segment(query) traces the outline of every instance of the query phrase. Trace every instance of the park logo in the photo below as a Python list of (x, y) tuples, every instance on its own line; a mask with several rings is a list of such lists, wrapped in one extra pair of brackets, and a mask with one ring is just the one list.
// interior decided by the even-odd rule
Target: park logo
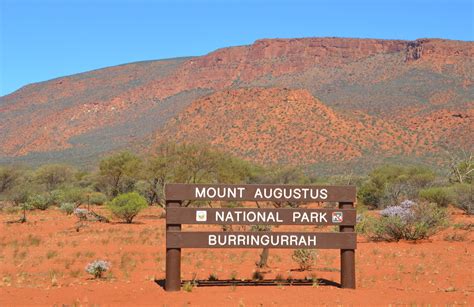
[(339, 223), (343, 222), (343, 212), (333, 212), (332, 215), (332, 222), (335, 223)]
[(203, 210), (200, 210), (196, 211), (196, 221), (199, 222), (206, 222), (207, 220), (207, 211)]

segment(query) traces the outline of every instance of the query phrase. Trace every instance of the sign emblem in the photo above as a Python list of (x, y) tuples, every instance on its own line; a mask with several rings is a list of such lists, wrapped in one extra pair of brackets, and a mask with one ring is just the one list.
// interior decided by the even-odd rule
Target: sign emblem
[(332, 222), (335, 223), (339, 223), (343, 222), (343, 212), (333, 212), (332, 215)]
[(196, 221), (199, 222), (203, 222), (207, 221), (207, 211), (202, 210), (198, 210), (197, 212), (196, 210)]

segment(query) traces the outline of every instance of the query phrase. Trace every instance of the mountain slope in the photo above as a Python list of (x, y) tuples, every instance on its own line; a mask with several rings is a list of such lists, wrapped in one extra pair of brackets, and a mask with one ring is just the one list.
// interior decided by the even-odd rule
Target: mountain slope
[(357, 113), (350, 116), (340, 114), (313, 97), (307, 90), (295, 90), (276, 88), (249, 88), (222, 91), (195, 101), (175, 118), (169, 121), (156, 137), (157, 143), (170, 140), (176, 140), (180, 142), (197, 142), (208, 143), (222, 149), (261, 163), (272, 161), (287, 163), (302, 163), (306, 164), (325, 161), (349, 160), (360, 157), (369, 152), (380, 155), (392, 155), (404, 153), (413, 154), (415, 148), (421, 146), (426, 149), (424, 144), (418, 144), (414, 136), (395, 124), (372, 117), (362, 113)]
[[(306, 38), (260, 40), (251, 45), (219, 49), (206, 56), (134, 63), (98, 70), (30, 85), (0, 99), (0, 162), (23, 161), (38, 163), (50, 160), (59, 160), (82, 163), (93, 160), (104, 153), (138, 143), (147, 147), (164, 138), (174, 138), (184, 141), (193, 141), (198, 135), (215, 145), (257, 161), (278, 161), (300, 163), (348, 160), (369, 155), (386, 156), (396, 155), (421, 156), (438, 152), (442, 144), (472, 146), (474, 86), (474, 44), (469, 42), (429, 39), (411, 41), (366, 39)], [(204, 130), (198, 134), (204, 123), (210, 124), (215, 117), (214, 112), (219, 115), (218, 122), (235, 124), (236, 117), (247, 127), (229, 131), (217, 125), (210, 135)], [(306, 114), (313, 122), (327, 116), (320, 131), (312, 126)], [(253, 108), (254, 112), (239, 113), (232, 109), (240, 105)], [(268, 133), (267, 121), (272, 123), (274, 131), (285, 131), (289, 133)], [(284, 116), (278, 123), (278, 113), (299, 117), (300, 125), (292, 117)], [(186, 118), (191, 124), (177, 124), (174, 118)], [(292, 95), (296, 97), (294, 103), (284, 102)], [(202, 115), (194, 112), (199, 106), (205, 111)], [(259, 128), (253, 117), (259, 113)], [(260, 103), (247, 105), (252, 98)], [(286, 148), (278, 153), (272, 147)]]

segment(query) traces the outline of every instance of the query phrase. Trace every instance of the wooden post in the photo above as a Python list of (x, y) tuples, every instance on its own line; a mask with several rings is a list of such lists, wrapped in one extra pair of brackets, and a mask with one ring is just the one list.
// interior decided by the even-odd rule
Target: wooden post
[[(166, 270), (165, 291), (180, 291), (181, 285), (181, 248), (166, 248)], [(167, 224), (166, 231), (175, 232), (181, 231), (181, 224)], [(166, 201), (166, 208), (174, 208), (181, 207), (181, 201)]]
[[(356, 285), (355, 274), (355, 249), (340, 249), (341, 263), (341, 288), (350, 288), (355, 289)], [(339, 209), (352, 209), (354, 206), (352, 202), (339, 202)], [(339, 226), (340, 232), (355, 232), (354, 226)]]

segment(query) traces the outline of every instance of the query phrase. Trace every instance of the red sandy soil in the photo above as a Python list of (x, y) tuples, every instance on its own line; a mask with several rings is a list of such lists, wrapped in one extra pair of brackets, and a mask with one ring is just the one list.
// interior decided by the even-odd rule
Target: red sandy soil
[[(77, 233), (74, 227), (77, 219), (73, 216), (66, 216), (58, 210), (38, 211), (30, 213), (28, 224), (7, 224), (3, 222), (17, 218), (18, 214), (0, 213), (0, 306), (25, 305), (87, 305), (238, 306), (268, 306), (272, 305), (293, 306), (328, 305), (406, 305), (410, 304), (453, 305), (474, 305), (474, 280), (472, 275), (474, 244), (473, 225), (474, 219), (453, 211), (451, 218), (452, 225), (429, 240), (421, 242), (373, 243), (359, 236), (356, 257), (357, 290), (340, 289), (334, 286), (280, 286), (256, 287), (250, 286), (198, 287), (189, 292), (166, 293), (154, 280), (163, 280), (165, 273), (165, 225), (159, 208), (149, 208), (137, 217), (135, 223), (130, 225), (114, 222), (107, 224), (90, 222)], [(259, 258), (260, 249), (185, 249), (182, 258), (182, 279), (207, 279), (212, 272), (222, 279), (230, 279), (234, 273), (237, 279), (250, 279), (255, 269), (255, 261)], [(339, 250), (319, 250), (317, 260), (312, 271), (300, 272), (291, 257), (292, 250), (270, 250), (269, 267), (263, 271), (266, 279), (274, 278), (280, 273), (283, 277), (303, 278), (311, 275), (339, 283)], [(83, 270), (87, 264), (95, 259), (105, 259), (111, 262), (112, 268), (102, 280), (94, 280)], [(312, 231), (314, 227), (307, 226), (278, 227), (277, 231), (289, 230)], [(203, 229), (203, 226), (188, 226), (184, 229), (194, 228)]]

